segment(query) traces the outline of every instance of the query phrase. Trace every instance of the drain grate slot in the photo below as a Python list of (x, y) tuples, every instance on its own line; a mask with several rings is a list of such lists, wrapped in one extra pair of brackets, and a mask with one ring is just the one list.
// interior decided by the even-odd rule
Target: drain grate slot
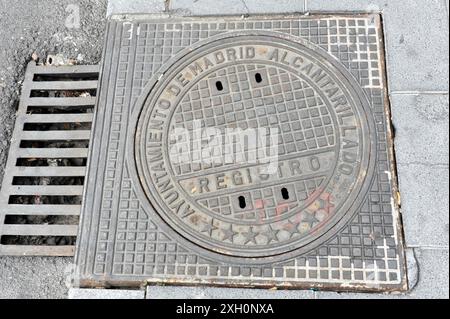
[(43, 82), (62, 81), (70, 80), (71, 81), (97, 81), (98, 79), (98, 74), (99, 73), (96, 72), (92, 73), (79, 73), (75, 74), (71, 73), (61, 74), (35, 74), (32, 81), (36, 82), (43, 81)]
[(57, 107), (53, 106), (32, 106), (28, 107), (27, 112), (27, 114), (62, 114), (66, 115), (83, 114), (84, 116), (84, 113), (92, 114), (94, 107), (93, 105), (83, 105), (79, 106), (73, 106), (67, 107), (61, 106)]
[(93, 90), (72, 90), (62, 89), (54, 90), (56, 89), (50, 90), (45, 90), (39, 89), (41, 90), (32, 90), (30, 93), (30, 97), (43, 97), (56, 98), (77, 97), (83, 97), (83, 95), (95, 96), (97, 91)]
[(89, 139), (84, 140), (79, 140), (75, 143), (71, 141), (57, 140), (50, 141), (46, 140), (22, 140), (19, 147), (21, 148), (30, 150), (35, 149), (39, 149), (43, 150), (47, 148), (57, 148), (62, 149), (67, 148), (74, 149), (79, 148), (83, 149), (88, 148), (89, 142)]
[(15, 246), (9, 244), (19, 241), (23, 242), (22, 243), (23, 250), (29, 250), (29, 246), (34, 246), (38, 243), (45, 243), (46, 246), (44, 251), (46, 251), (53, 246), (55, 249), (55, 253), (60, 250), (61, 247), (65, 247), (61, 245), (74, 245), (76, 241), (76, 236), (11, 236), (7, 235), (2, 237), (1, 244), (9, 246), (7, 248), (10, 252), (10, 248)]
[(19, 158), (17, 161), (16, 166), (27, 167), (36, 167), (59, 166), (67, 166), (71, 167), (75, 166), (86, 166), (86, 158), (73, 158), (69, 159), (47, 158), (36, 159), (24, 158)]
[[(84, 177), (46, 177), (46, 181), (47, 181), (46, 185), (83, 185), (84, 181)], [(28, 176), (24, 177), (14, 177), (13, 180), (12, 185), (39, 185), (42, 181), (42, 177), (31, 176)]]
[(27, 224), (37, 224), (60, 225), (77, 225), (79, 221), (74, 218), (71, 221), (66, 218), (67, 215), (30, 215), (32, 219), (26, 217), (28, 216), (20, 215), (6, 215), (4, 223), (5, 225), (12, 224), (18, 224), (18, 220), (20, 225)]
[(97, 90), (98, 66), (37, 66), (32, 61), (28, 66), (24, 83), (6, 168), (0, 195), (0, 255), (49, 256), (73, 256), (82, 199), (90, 135)]
[(59, 123), (25, 123), (23, 127), (24, 131), (41, 131), (62, 130), (88, 130), (92, 129), (90, 123), (76, 123), (66, 122), (63, 122)]

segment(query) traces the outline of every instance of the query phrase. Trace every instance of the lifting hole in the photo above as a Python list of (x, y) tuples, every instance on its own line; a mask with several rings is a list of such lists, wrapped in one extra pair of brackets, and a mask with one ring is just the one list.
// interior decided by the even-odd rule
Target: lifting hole
[(262, 76), (260, 73), (256, 73), (255, 75), (255, 79), (257, 83), (261, 83), (263, 81)]
[(239, 202), (239, 206), (242, 210), (243, 209), (246, 207), (246, 201), (244, 196), (239, 196), (238, 198)]
[(218, 91), (223, 91), (224, 88), (222, 83), (221, 81), (217, 81), (216, 83), (216, 87)]
[(281, 191), (282, 196), (284, 200), (288, 200), (289, 198), (289, 192), (286, 188), (282, 188)]

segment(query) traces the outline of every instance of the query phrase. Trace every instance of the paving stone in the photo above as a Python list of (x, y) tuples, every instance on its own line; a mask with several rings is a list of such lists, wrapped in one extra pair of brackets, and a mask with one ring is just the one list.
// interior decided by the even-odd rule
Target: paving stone
[(172, 0), (170, 6), (170, 10), (176, 11), (185, 15), (206, 15), (229, 14), (245, 14), (249, 12), (245, 5), (243, 1), (239, 0), (218, 1), (212, 0)]
[(448, 167), (442, 166), (435, 166), (412, 164), (407, 165), (398, 165), (399, 186), (402, 200), (402, 213), (407, 246), (438, 246), (447, 247), (449, 243), (449, 171)]
[(382, 11), (384, 18), (387, 54), (388, 77), (391, 91), (414, 90), (418, 91), (427, 90), (437, 90), (448, 91), (449, 66), (448, 33), (448, 13), (444, 2), (440, 0), (428, 0), (425, 6), (422, 0), (391, 1), (381, 0), (364, 1), (350, 0), (309, 0), (307, 6), (307, 10), (312, 12), (325, 11), (331, 12), (342, 11)]
[(176, 11), (179, 10), (183, 11), (187, 14), (197, 15), (220, 14), (242, 14), (246, 13), (250, 14), (267, 13), (304, 12), (304, 0), (278, 0), (275, 2), (272, 0), (228, 0), (224, 1), (208, 0), (171, 0), (171, 9)]
[(133, 1), (127, 0), (108, 0), (107, 16), (110, 16), (114, 14), (131, 13), (159, 13), (164, 11), (165, 7), (165, 0), (131, 0)]
[(449, 125), (449, 104), (448, 95), (392, 95), (391, 100), (391, 106), (393, 122), (395, 129), (395, 144), (397, 163), (404, 164), (409, 163), (444, 164), (448, 164), (449, 160), (449, 139), (448, 135)]
[[(392, 2), (395, 6), (390, 5), (386, 13), (386, 22), (385, 33), (387, 37), (387, 61), (391, 91), (410, 90), (437, 90), (448, 91), (449, 79), (448, 19), (445, 8), (440, 0), (427, 1), (426, 5), (420, 0)], [(422, 26), (426, 24), (426, 29)]]
[(69, 299), (145, 299), (145, 290), (123, 290), (101, 289), (83, 289), (73, 288), (69, 290)]
[(314, 292), (305, 290), (293, 290), (289, 291), (285, 290), (271, 291), (273, 290), (251, 289), (219, 288), (209, 287), (193, 287), (159, 286), (149, 286), (147, 289), (147, 299), (314, 299)]
[(306, 10), (310, 12), (352, 12), (356, 11), (369, 12), (380, 12), (388, 6), (388, 2), (393, 2), (388, 0), (338, 0), (340, 1), (332, 0), (307, 0)]
[(304, 12), (305, 5), (303, 0), (275, 0), (277, 1), (269, 0), (242, 0), (248, 8), (250, 13), (265, 13), (300, 12)]
[(417, 286), (409, 293), (409, 298), (437, 299), (435, 298), (444, 299), (449, 299), (449, 250), (447, 249), (440, 250), (428, 249), (415, 249), (420, 269), (420, 279)]

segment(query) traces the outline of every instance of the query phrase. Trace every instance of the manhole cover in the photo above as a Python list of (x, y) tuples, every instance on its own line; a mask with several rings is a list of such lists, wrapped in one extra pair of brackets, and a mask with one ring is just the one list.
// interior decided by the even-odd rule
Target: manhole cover
[(398, 230), (400, 226), (393, 196), (395, 187), (385, 102), (379, 18), (371, 15), (354, 17), (258, 18), (214, 20), (208, 19), (170, 21), (110, 21), (97, 121), (86, 195), (81, 236), (77, 257), (82, 285), (140, 284), (144, 280), (157, 282), (309, 287), (340, 284), (363, 289), (401, 289), (405, 287), (402, 245)]
[[(353, 215), (355, 202), (368, 176), (374, 172), (369, 162), (371, 150), (370, 133), (374, 129), (367, 117), (368, 109), (361, 90), (348, 74), (325, 55), (314, 52), (307, 43), (297, 42), (274, 35), (248, 35), (244, 33), (226, 35), (203, 45), (171, 66), (153, 89), (144, 106), (138, 126), (135, 151), (139, 176), (142, 176), (145, 191), (152, 204), (168, 224), (195, 243), (223, 254), (247, 257), (277, 255), (305, 246), (323, 236), (342, 218)], [(236, 150), (228, 164), (223, 157), (217, 156), (212, 159), (203, 146), (201, 155), (209, 155), (196, 161), (190, 145), (207, 142), (204, 135), (208, 128), (213, 128), (212, 141), (220, 140), (218, 146), (224, 145), (223, 139), (240, 129), (241, 136), (235, 134), (237, 139), (257, 129), (274, 128), (278, 131), (278, 157), (273, 174), (261, 172), (265, 165), (249, 162), (235, 163), (239, 155), (246, 159), (256, 148), (242, 140), (242, 150)], [(173, 131), (184, 128), (191, 144), (185, 149), (189, 154), (179, 161), (170, 150), (175, 146)], [(198, 139), (194, 135), (197, 122), (199, 129)], [(216, 154), (224, 153), (222, 147), (217, 147)]]

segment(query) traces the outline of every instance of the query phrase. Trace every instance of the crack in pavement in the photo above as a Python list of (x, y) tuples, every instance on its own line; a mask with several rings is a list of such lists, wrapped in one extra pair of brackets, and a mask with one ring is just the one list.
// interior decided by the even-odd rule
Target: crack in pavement
[(249, 8), (246, 3), (245, 0), (241, 0), (242, 4), (243, 4), (246, 11), (246, 14), (250, 14), (250, 12)]

